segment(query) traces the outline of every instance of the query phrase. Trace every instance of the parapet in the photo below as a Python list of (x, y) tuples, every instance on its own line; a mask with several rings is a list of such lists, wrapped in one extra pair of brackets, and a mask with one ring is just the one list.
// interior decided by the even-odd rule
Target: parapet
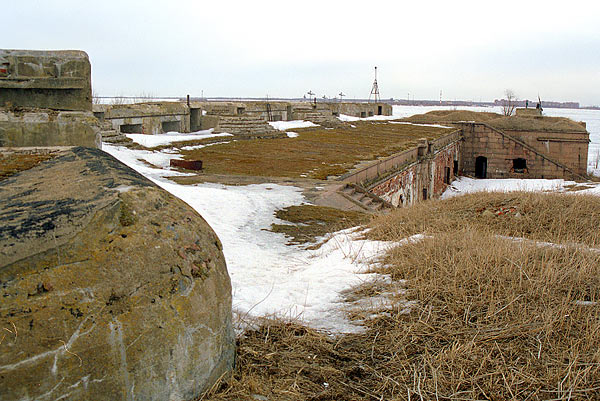
[(527, 117), (535, 117), (542, 116), (542, 110), (539, 108), (517, 108), (515, 112), (516, 116)]
[(92, 111), (91, 67), (87, 53), (73, 50), (59, 51), (11, 50), (0, 49), (0, 107), (11, 108), (33, 108), (74, 111)]

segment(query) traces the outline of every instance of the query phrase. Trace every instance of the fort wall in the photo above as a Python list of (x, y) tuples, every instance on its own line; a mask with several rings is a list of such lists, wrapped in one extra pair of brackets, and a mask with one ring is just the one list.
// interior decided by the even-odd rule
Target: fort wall
[(385, 103), (356, 103), (343, 102), (339, 103), (333, 103), (329, 104), (335, 116), (342, 114), (361, 118), (370, 117), (378, 115), (391, 116), (392, 114), (392, 105)]
[[(573, 179), (580, 175), (585, 174), (585, 165), (587, 161), (587, 134), (578, 134), (576, 139), (572, 134), (551, 134), (562, 136), (561, 142), (551, 142), (550, 139), (542, 140), (548, 136), (548, 132), (522, 132), (516, 136), (510, 135), (505, 132), (494, 129), (482, 123), (463, 123), (457, 124), (463, 130), (464, 142), (462, 162), (459, 167), (462, 174), (472, 175), (479, 178), (556, 178)], [(580, 164), (583, 158), (583, 169)], [(548, 141), (548, 149), (544, 143)]]
[(8, 50), (0, 49), (0, 106), (8, 107), (43, 108), (56, 110), (91, 111), (92, 100), (91, 77), (91, 68), (88, 56), (84, 51), (44, 51), (22, 50)]
[(358, 184), (368, 189), (373, 194), (390, 203), (394, 206), (408, 206), (420, 201), (440, 196), (458, 172), (462, 140), (462, 130), (456, 130), (431, 142), (424, 140), (416, 147), (388, 157), (342, 177), (342, 181)]
[(91, 68), (87, 54), (82, 51), (53, 51), (7, 50), (0, 49), (0, 147), (70, 146), (101, 147), (99, 121), (92, 115), (91, 84)]
[(159, 103), (146, 103), (119, 105), (94, 105), (94, 115), (102, 122), (109, 121), (113, 129), (123, 133), (158, 134), (174, 131), (177, 132), (190, 132), (190, 109), (186, 104), (177, 102), (163, 102)]

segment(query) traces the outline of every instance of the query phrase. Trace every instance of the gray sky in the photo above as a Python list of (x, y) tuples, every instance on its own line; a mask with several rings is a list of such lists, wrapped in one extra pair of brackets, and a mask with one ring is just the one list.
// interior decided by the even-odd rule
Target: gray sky
[(496, 1), (406, 1), (248, 0), (244, 1), (126, 0), (115, 1), (55, 0), (35, 1), (21, 0), (2, 3), (3, 29), (2, 48), (25, 49), (81, 49), (88, 53), (91, 61), (94, 91), (100, 95), (200, 96), (203, 90), (205, 96), (298, 97), (311, 90), (319, 96), (333, 97), (342, 91), (350, 97), (368, 97), (373, 79), (373, 66), (378, 65), (380, 93), (383, 98), (438, 99), (441, 90), (445, 100), (491, 100), (502, 97), (504, 90), (511, 87), (520, 98), (535, 99), (538, 93), (546, 100), (578, 101), (585, 105), (600, 105), (600, 3), (596, 1), (565, 0), (557, 1), (512, 0)]

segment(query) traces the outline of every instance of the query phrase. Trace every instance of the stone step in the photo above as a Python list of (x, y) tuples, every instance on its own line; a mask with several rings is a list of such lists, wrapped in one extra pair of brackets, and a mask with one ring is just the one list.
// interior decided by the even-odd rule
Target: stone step
[(115, 145), (130, 146), (128, 145), (134, 144), (132, 140), (121, 133), (114, 130), (109, 130), (105, 131), (100, 132), (102, 138), (102, 142)]
[(343, 188), (337, 191), (339, 193), (343, 196), (357, 205), (368, 211), (375, 212), (383, 212), (392, 208), (393, 207), (383, 200), (375, 196), (370, 194), (365, 190), (353, 184), (347, 184)]

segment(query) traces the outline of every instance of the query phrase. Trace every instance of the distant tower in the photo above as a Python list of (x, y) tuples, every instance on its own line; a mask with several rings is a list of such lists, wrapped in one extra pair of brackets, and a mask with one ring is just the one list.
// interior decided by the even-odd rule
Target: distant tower
[(377, 102), (381, 101), (380, 100), (380, 97), (378, 85), (377, 80), (377, 67), (375, 67), (375, 77), (371, 91), (369, 98), (369, 102), (370, 101), (372, 96), (374, 97), (374, 101)]
[(439, 103), (441, 106), (442, 102), (442, 90), (440, 90), (440, 99)]

